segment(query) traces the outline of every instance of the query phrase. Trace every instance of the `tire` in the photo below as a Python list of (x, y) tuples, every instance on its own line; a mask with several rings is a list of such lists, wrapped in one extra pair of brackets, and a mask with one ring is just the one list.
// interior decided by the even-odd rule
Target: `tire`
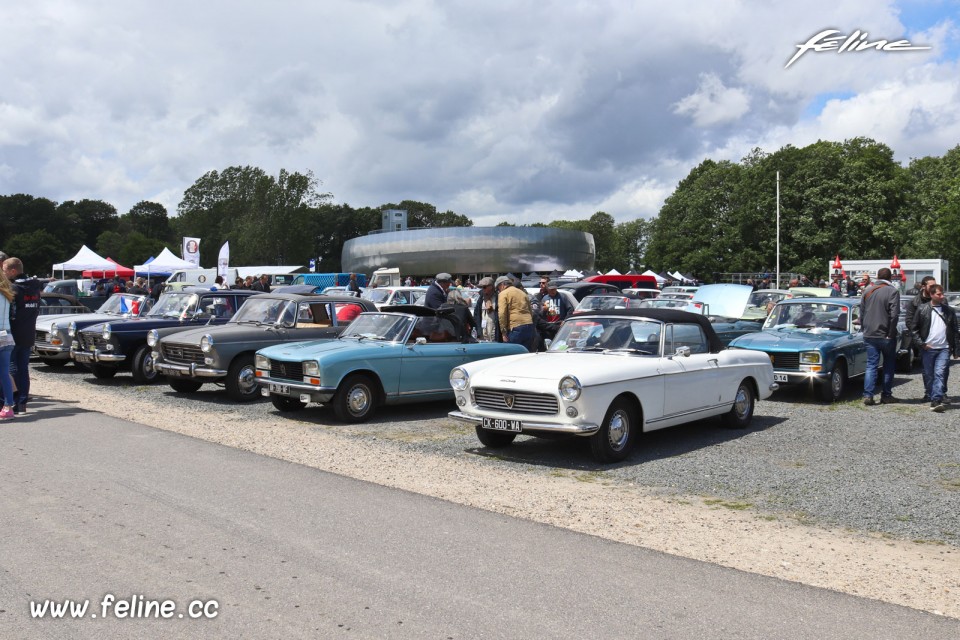
[(117, 374), (118, 369), (114, 367), (110, 367), (99, 364), (91, 363), (88, 366), (95, 377), (99, 379), (111, 379)]
[(60, 359), (40, 358), (40, 361), (47, 366), (54, 369), (60, 369), (66, 366), (71, 360), (65, 359)]
[(259, 398), (259, 386), (256, 382), (253, 354), (242, 354), (234, 359), (229, 368), (227, 377), (225, 381), (225, 385), (228, 396), (236, 402), (248, 402)]
[(150, 384), (156, 382), (159, 377), (159, 373), (154, 366), (154, 360), (151, 347), (145, 344), (137, 348), (134, 354), (132, 362), (131, 370), (134, 382), (138, 384)]
[(195, 380), (186, 379), (168, 378), (169, 386), (179, 393), (192, 393), (197, 391), (201, 388), (203, 383)]
[(509, 432), (486, 429), (480, 426), (475, 427), (478, 439), (483, 445), (489, 448), (502, 448), (511, 445), (518, 434), (513, 432)]
[(841, 399), (845, 392), (847, 384), (847, 373), (845, 364), (842, 362), (837, 362), (831, 371), (829, 379), (825, 382), (820, 384), (817, 390), (821, 400), (830, 403), (835, 402)]
[(296, 398), (288, 397), (275, 394), (271, 394), (270, 396), (273, 406), (278, 410), (282, 412), (292, 412), (300, 410), (306, 406), (305, 403)]
[(745, 379), (740, 384), (737, 390), (734, 403), (730, 411), (722, 416), (722, 424), (728, 428), (742, 429), (747, 427), (751, 423), (754, 412), (755, 404), (755, 396), (752, 383)]
[(599, 431), (590, 437), (591, 447), (594, 459), (598, 462), (604, 463), (619, 462), (628, 457), (632, 450), (640, 425), (632, 405), (624, 399), (618, 397), (609, 407)]
[(346, 378), (341, 384), (333, 400), (333, 406), (336, 416), (344, 422), (358, 423), (367, 421), (375, 412), (378, 401), (377, 384), (368, 376), (357, 373)]

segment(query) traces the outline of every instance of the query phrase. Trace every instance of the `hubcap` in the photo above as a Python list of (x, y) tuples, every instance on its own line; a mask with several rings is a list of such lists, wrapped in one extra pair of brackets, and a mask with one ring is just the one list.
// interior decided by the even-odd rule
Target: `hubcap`
[(257, 385), (255, 381), (254, 368), (253, 365), (241, 368), (238, 377), (238, 386), (241, 392), (246, 395), (252, 393), (257, 389)]
[(154, 360), (152, 355), (146, 355), (143, 360), (142, 370), (145, 378), (150, 379), (156, 376), (156, 372), (154, 365)]
[(629, 434), (629, 418), (623, 410), (617, 410), (611, 417), (608, 432), (608, 440), (612, 449), (617, 450), (622, 449), (626, 442)]
[(841, 372), (838, 370), (834, 370), (832, 378), (832, 389), (834, 397), (839, 397), (842, 387), (843, 380)]
[(735, 402), (735, 408), (736, 414), (740, 419), (744, 419), (748, 417), (751, 409), (748, 395), (746, 391), (742, 386), (738, 390)]
[(369, 407), (371, 400), (369, 391), (365, 386), (357, 385), (350, 389), (347, 399), (347, 405), (351, 413), (358, 416), (366, 413)]

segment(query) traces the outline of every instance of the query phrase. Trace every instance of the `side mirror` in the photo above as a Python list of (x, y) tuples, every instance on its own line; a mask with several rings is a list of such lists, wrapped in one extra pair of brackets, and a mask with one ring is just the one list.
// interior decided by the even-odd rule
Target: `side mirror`
[(682, 346), (677, 348), (675, 354), (676, 356), (687, 357), (691, 356), (691, 351), (690, 347), (686, 346)]
[(423, 345), (427, 344), (427, 339), (428, 338), (420, 336), (422, 337), (417, 337), (415, 340), (415, 344), (419, 345)]

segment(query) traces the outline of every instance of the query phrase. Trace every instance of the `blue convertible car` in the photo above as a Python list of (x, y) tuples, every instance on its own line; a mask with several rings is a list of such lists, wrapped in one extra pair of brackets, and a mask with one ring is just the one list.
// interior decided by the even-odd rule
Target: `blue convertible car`
[(379, 405), (453, 398), (448, 376), (454, 367), (478, 360), (527, 352), (520, 344), (476, 342), (466, 333), (455, 309), (434, 310), (419, 306), (403, 305), (360, 314), (338, 338), (331, 341), (290, 343), (262, 349), (255, 355), (256, 379), (264, 395), (269, 395), (275, 407), (281, 411), (300, 410), (308, 403), (332, 404), (337, 418), (348, 422), (368, 421)]
[(774, 380), (782, 386), (786, 384), (805, 384), (813, 386), (822, 399), (831, 402), (843, 397), (848, 379), (864, 375), (866, 368), (866, 347), (860, 327), (860, 306), (858, 298), (799, 298), (781, 301), (774, 307), (760, 332), (744, 335), (732, 341), (729, 347), (763, 351), (769, 354), (774, 367)]

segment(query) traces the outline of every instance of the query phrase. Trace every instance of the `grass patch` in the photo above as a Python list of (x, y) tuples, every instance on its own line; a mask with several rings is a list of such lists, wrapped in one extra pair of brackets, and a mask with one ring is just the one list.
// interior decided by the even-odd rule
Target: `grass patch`
[(939, 540), (921, 539), (914, 539), (913, 542), (917, 544), (925, 544), (941, 546), (946, 546), (945, 542)]
[(733, 502), (720, 499), (704, 499), (704, 504), (708, 506), (717, 506), (733, 510), (745, 510), (755, 506), (751, 503), (745, 502)]
[(900, 522), (909, 522), (913, 520), (912, 516), (906, 515), (904, 516), (896, 516), (894, 519)]
[(577, 473), (573, 474), (573, 478), (580, 482), (592, 483), (606, 479), (610, 476), (606, 472), (598, 471), (591, 471), (589, 472)]

